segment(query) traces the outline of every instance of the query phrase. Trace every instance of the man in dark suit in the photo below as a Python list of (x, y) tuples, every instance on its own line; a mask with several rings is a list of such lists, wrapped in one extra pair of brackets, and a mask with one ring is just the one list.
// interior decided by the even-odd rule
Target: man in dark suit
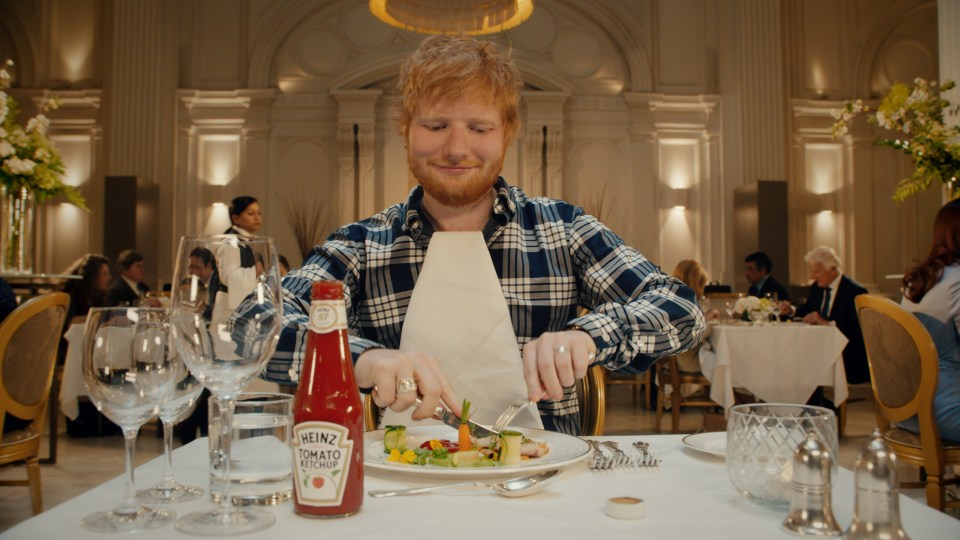
[(111, 285), (108, 291), (108, 306), (137, 306), (142, 304), (152, 307), (160, 307), (159, 301), (154, 298), (145, 298), (150, 288), (143, 281), (145, 274), (144, 256), (132, 250), (123, 250), (117, 258), (117, 265), (120, 275)]
[(834, 323), (849, 341), (843, 352), (843, 357), (847, 381), (852, 384), (864, 383), (870, 380), (869, 368), (862, 334), (859, 324), (854, 300), (856, 296), (868, 293), (867, 289), (841, 272), (841, 260), (832, 248), (822, 246), (812, 249), (805, 257), (813, 282), (805, 303), (794, 310), (794, 316), (803, 317), (804, 323), (821, 325)]
[(772, 270), (772, 261), (766, 253), (762, 252), (755, 252), (750, 254), (744, 259), (745, 263), (744, 275), (751, 284), (747, 294), (755, 297), (762, 298), (769, 294), (773, 296), (775, 300), (783, 301), (789, 299), (787, 291), (785, 287), (774, 279), (770, 274)]

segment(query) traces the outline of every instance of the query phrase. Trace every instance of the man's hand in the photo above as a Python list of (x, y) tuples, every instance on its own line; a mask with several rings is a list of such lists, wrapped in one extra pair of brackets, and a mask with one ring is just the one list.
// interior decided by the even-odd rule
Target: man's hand
[(359, 357), (354, 367), (358, 386), (362, 388), (373, 388), (372, 396), (375, 403), (381, 407), (387, 407), (396, 412), (407, 410), (420, 398), (422, 403), (412, 412), (411, 419), (415, 421), (430, 418), (441, 401), (459, 417), (461, 401), (441, 371), (435, 358), (419, 352), (403, 352), (391, 349), (369, 349)]
[(528, 390), (528, 398), (535, 402), (548, 397), (555, 401), (563, 399), (563, 389), (574, 385), (576, 381), (584, 377), (590, 365), (596, 357), (596, 346), (588, 333), (581, 330), (570, 330), (559, 332), (548, 332), (523, 346), (523, 365), (524, 375)]
[(821, 316), (819, 312), (811, 312), (806, 315), (803, 319), (805, 323), (813, 325), (829, 325), (830, 321)]
[(779, 303), (780, 316), (792, 317), (796, 310), (792, 304), (789, 301), (785, 300), (780, 302)]

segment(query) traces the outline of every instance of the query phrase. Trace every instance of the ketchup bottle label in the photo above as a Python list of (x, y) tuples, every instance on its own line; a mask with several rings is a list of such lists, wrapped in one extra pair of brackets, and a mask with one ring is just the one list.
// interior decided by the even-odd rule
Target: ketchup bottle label
[(355, 442), (349, 438), (349, 432), (346, 427), (328, 422), (310, 421), (295, 425), (293, 429), (294, 477), (299, 503), (303, 505), (320, 507), (341, 505), (351, 464), (351, 453)]
[(313, 332), (320, 334), (328, 333), (337, 330), (346, 330), (348, 326), (345, 305), (342, 300), (312, 300), (309, 317), (308, 329)]

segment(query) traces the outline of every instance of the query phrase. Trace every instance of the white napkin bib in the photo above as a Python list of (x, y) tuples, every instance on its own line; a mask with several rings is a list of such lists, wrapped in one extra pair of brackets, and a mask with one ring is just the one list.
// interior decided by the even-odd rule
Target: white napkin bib
[[(432, 237), (407, 310), (401, 337), (400, 351), (418, 351), (436, 357), (444, 374), (459, 396), (468, 400), (478, 409), (472, 419), (482, 424), (492, 424), (503, 410), (515, 400), (527, 396), (520, 353), (505, 299), (482, 234), (478, 232), (435, 232)], [(528, 407), (518, 415), (511, 425), (543, 429), (537, 408)], [(411, 424), (410, 411), (395, 413), (387, 408), (380, 425)]]

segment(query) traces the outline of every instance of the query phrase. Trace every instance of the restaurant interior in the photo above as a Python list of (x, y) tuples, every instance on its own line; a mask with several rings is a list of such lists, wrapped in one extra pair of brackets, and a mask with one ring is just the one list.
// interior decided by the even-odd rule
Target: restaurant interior
[[(762, 250), (774, 259), (771, 274), (797, 298), (805, 297), (811, 278), (803, 255), (818, 245), (835, 249), (844, 271), (874, 294), (900, 302), (903, 271), (927, 256), (935, 214), (947, 197), (938, 184), (899, 202), (891, 198), (899, 182), (914, 173), (914, 162), (902, 153), (874, 143), (892, 133), (859, 117), (835, 137), (835, 112), (854, 99), (876, 106), (897, 82), (960, 80), (960, 2), (953, 0), (534, 0), (532, 13), (517, 26), (484, 36), (509, 43), (523, 77), (520, 132), (504, 158), (502, 177), (531, 195), (557, 198), (580, 204), (666, 272), (683, 259), (699, 260), (713, 281), (745, 294), (744, 256)], [(60, 197), (35, 202), (22, 268), (0, 272), (22, 300), (60, 286), (60, 276), (87, 253), (103, 253), (111, 262), (126, 248), (143, 253), (147, 284), (157, 293), (168, 289), (182, 236), (220, 233), (229, 226), (228, 205), (238, 195), (256, 196), (264, 213), (261, 234), (271, 237), (293, 268), (334, 229), (404, 200), (416, 183), (407, 166), (404, 141), (390, 123), (399, 67), (426, 34), (380, 21), (365, 0), (5, 0), (0, 3), (0, 56), (12, 78), (8, 93), (20, 104), (22, 120), (43, 112), (50, 120), (47, 135), (63, 155), (63, 181), (85, 197), (87, 211)], [(56, 463), (43, 465), (44, 508), (52, 508), (122, 473), (123, 437), (70, 438), (55, 395), (50, 402), (58, 418)], [(656, 414), (657, 385), (643, 375), (606, 379), (604, 436), (690, 433), (715, 428), (699, 406), (682, 408), (674, 431), (668, 409), (661, 429)], [(851, 385), (840, 445), (839, 465), (851, 469), (877, 420), (869, 385)], [(24, 488), (0, 488), (0, 533), (34, 515)], [(150, 421), (138, 436), (137, 465), (163, 454), (158, 425)], [(0, 480), (22, 476), (22, 468), (4, 466)], [(41, 111), (50, 97), (59, 101), (57, 110)], [(923, 503), (923, 488), (903, 491)], [(44, 433), (43, 453), (48, 456), (50, 433)], [(960, 103), (960, 91), (944, 94)]]

